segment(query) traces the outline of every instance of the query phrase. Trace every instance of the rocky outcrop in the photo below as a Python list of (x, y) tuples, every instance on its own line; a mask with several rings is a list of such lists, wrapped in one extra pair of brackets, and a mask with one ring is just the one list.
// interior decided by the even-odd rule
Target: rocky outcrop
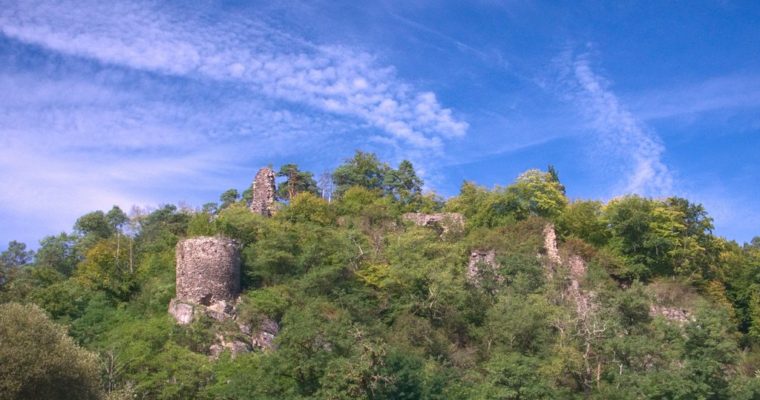
[(279, 325), (273, 320), (265, 317), (255, 324), (255, 330), (251, 324), (241, 323), (237, 324), (238, 331), (229, 332), (216, 333), (215, 342), (209, 348), (209, 357), (213, 359), (217, 358), (225, 351), (230, 351), (232, 357), (255, 350), (260, 351), (269, 351), (275, 349), (274, 340), (279, 332)]
[(250, 209), (253, 213), (259, 214), (268, 217), (273, 215), (275, 211), (275, 197), (276, 193), (275, 174), (271, 168), (265, 167), (258, 171), (252, 184), (252, 199)]
[(579, 283), (585, 276), (587, 272), (587, 267), (585, 261), (580, 257), (576, 255), (572, 255), (568, 257), (568, 266), (569, 278), (571, 282), (571, 286), (575, 288), (579, 288)]
[[(180, 241), (176, 247), (176, 297), (170, 301), (168, 312), (181, 325), (189, 324), (199, 317), (208, 317), (220, 322), (227, 320), (238, 321), (237, 306), (240, 289), (240, 261), (239, 246), (234, 240), (222, 237), (196, 237)], [(250, 325), (239, 323), (235, 324), (239, 329), (230, 329), (228, 324), (219, 324), (215, 342), (208, 349), (210, 357), (217, 358), (222, 352), (229, 350), (233, 356), (256, 349), (265, 351), (274, 348), (273, 341), (279, 331), (279, 325), (271, 319), (263, 318), (252, 330)]]
[(543, 243), (544, 252), (538, 257), (544, 260), (546, 274), (549, 280), (561, 277), (566, 281), (563, 282), (564, 286), (563, 297), (570, 299), (575, 306), (576, 312), (581, 321), (587, 321), (596, 308), (594, 300), (595, 296), (594, 292), (583, 290), (580, 285), (587, 273), (587, 266), (585, 261), (579, 256), (574, 254), (566, 255), (565, 261), (560, 254), (555, 228), (553, 224), (548, 224), (543, 228), (544, 245)]
[(280, 328), (276, 321), (266, 318), (259, 322), (258, 328), (251, 333), (251, 345), (255, 348), (264, 351), (268, 351), (274, 349), (274, 340), (278, 333)]
[(572, 255), (568, 257), (567, 268), (569, 284), (565, 290), (565, 295), (571, 298), (575, 304), (577, 315), (583, 320), (587, 319), (590, 313), (594, 311), (596, 307), (594, 301), (594, 293), (589, 291), (585, 291), (580, 288), (580, 283), (586, 275), (587, 271), (587, 267), (585, 261), (580, 257), (576, 255)]
[(470, 253), (470, 257), (466, 273), (467, 280), (474, 283), (478, 283), (483, 273), (483, 268), (489, 268), (491, 273), (497, 273), (499, 266), (496, 260), (496, 255), (494, 250), (474, 250)]
[(192, 322), (195, 316), (195, 308), (192, 304), (180, 302), (175, 298), (170, 301), (169, 308), (169, 313), (179, 324), (184, 325), (188, 324)]
[(687, 323), (692, 320), (692, 314), (687, 310), (682, 308), (674, 307), (668, 307), (654, 304), (650, 306), (650, 316), (653, 317), (661, 316), (667, 320), (679, 324), (683, 324)]
[(543, 232), (544, 240), (544, 244), (545, 256), (551, 267), (556, 267), (562, 263), (557, 244), (556, 232), (553, 224), (547, 224), (544, 228)]
[(430, 214), (422, 213), (407, 213), (403, 215), (403, 219), (411, 222), (418, 226), (430, 227), (439, 230), (442, 235), (453, 231), (462, 231), (464, 228), (464, 216), (459, 213), (434, 213)]
[(209, 349), (209, 357), (216, 360), (225, 350), (229, 350), (233, 358), (240, 354), (247, 353), (252, 350), (251, 345), (242, 340), (236, 339), (230, 339), (220, 334), (216, 334), (216, 341)]

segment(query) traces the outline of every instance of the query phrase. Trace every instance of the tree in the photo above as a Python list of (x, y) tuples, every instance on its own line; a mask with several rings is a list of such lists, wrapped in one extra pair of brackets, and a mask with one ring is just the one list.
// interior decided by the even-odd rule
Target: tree
[(564, 188), (559, 182), (556, 174), (547, 173), (534, 169), (521, 173), (516, 182), (507, 189), (516, 193), (518, 197), (527, 201), (529, 211), (531, 214), (547, 218), (555, 218), (561, 214), (567, 204), (567, 199), (564, 194)]
[(134, 287), (134, 283), (132, 272), (129, 267), (129, 261), (126, 254), (119, 254), (116, 241), (112, 239), (104, 239), (90, 247), (83, 262), (79, 265), (75, 277), (83, 286), (95, 290), (103, 290), (112, 296), (122, 299), (126, 297)]
[(78, 262), (80, 261), (80, 257), (76, 247), (76, 237), (65, 233), (62, 233), (56, 236), (47, 236), (40, 241), (40, 247), (36, 255), (35, 264), (39, 266), (43, 266), (52, 268), (66, 276), (70, 276), (74, 271)]
[(0, 304), (0, 361), (0, 399), (98, 399), (102, 397), (99, 385), (99, 373), (97, 356), (77, 346), (66, 333), (64, 328), (52, 322), (38, 306), (13, 303)]
[(325, 199), (329, 202), (333, 201), (332, 200), (332, 196), (334, 189), (334, 183), (332, 174), (328, 171), (324, 171), (319, 178), (318, 186), (321, 192), (321, 197)]
[(315, 180), (314, 180), (312, 172), (301, 171), (296, 164), (286, 164), (281, 167), (277, 174), (278, 177), (284, 177), (287, 179), (278, 185), (277, 192), (277, 196), (281, 199), (291, 201), (298, 193), (311, 193), (317, 195), (319, 194), (319, 189)]
[(223, 209), (228, 207), (238, 201), (240, 197), (239, 193), (236, 189), (232, 188), (227, 190), (220, 195), (221, 204), (218, 209)]
[(201, 212), (207, 214), (212, 215), (216, 214), (219, 210), (219, 207), (217, 203), (213, 202), (208, 202), (203, 204), (201, 208)]
[(0, 264), (8, 268), (19, 267), (28, 264), (32, 259), (34, 255), (34, 251), (30, 250), (26, 250), (26, 244), (14, 240), (9, 243), (7, 249), (0, 254)]
[(519, 220), (524, 220), (530, 215), (528, 200), (518, 195), (517, 191), (498, 187), (491, 191), (479, 186), (472, 182), (464, 182), (460, 191), (460, 195), (449, 200), (446, 207), (450, 211), (463, 213), (466, 218), (470, 227), (493, 227), (504, 226)]
[(323, 225), (329, 224), (332, 220), (331, 210), (326, 200), (310, 192), (299, 193), (291, 199), (289, 207), (283, 209), (277, 216), (278, 218), (288, 220), (292, 222), (297, 222), (304, 223), (308, 222)]
[(421, 195), (421, 189), (423, 182), (417, 175), (411, 162), (404, 160), (399, 165), (397, 170), (389, 169), (385, 175), (383, 185), (385, 188), (393, 197), (404, 205), (409, 205), (414, 201), (419, 199)]
[(340, 196), (353, 186), (360, 186), (370, 190), (377, 190), (382, 191), (386, 173), (389, 169), (388, 165), (379, 161), (376, 155), (372, 153), (367, 153), (357, 150), (353, 158), (348, 159), (333, 172), (333, 179), (336, 186), (335, 193)]
[(77, 219), (75, 223), (74, 228), (81, 236), (89, 236), (97, 238), (105, 238), (110, 237), (113, 233), (112, 226), (106, 215), (103, 211), (98, 210), (98, 211), (91, 212)]
[(129, 219), (128, 217), (118, 206), (114, 205), (112, 208), (105, 216), (108, 223), (115, 231), (120, 232)]
[(0, 284), (4, 284), (10, 274), (10, 271), (15, 268), (28, 264), (34, 255), (34, 252), (30, 250), (26, 251), (26, 244), (14, 240), (8, 243), (8, 248), (0, 254)]
[(485, 364), (486, 376), (486, 382), (478, 388), (477, 393), (474, 397), (480, 399), (537, 399), (558, 398), (557, 394), (551, 386), (548, 378), (541, 375), (541, 369), (537, 359), (513, 353), (497, 354)]
[(557, 228), (564, 236), (575, 236), (591, 244), (602, 246), (607, 242), (609, 234), (602, 218), (602, 203), (597, 201), (574, 201), (568, 205), (562, 213), (558, 221)]
[(550, 180), (558, 184), (561, 190), (562, 194), (566, 194), (565, 186), (561, 184), (561, 182), (559, 178), (559, 174), (554, 166), (550, 164), (547, 168), (547, 173), (549, 174)]

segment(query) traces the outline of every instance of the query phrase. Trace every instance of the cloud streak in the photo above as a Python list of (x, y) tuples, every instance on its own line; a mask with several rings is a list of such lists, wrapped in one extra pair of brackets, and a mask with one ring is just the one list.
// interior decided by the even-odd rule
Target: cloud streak
[(640, 118), (650, 120), (670, 118), (689, 117), (704, 113), (719, 112), (733, 112), (756, 109), (760, 106), (760, 75), (752, 75), (732, 74), (712, 78), (690, 84), (643, 92), (635, 94), (628, 99), (631, 108)]
[(611, 156), (625, 163), (626, 183), (619, 189), (624, 192), (658, 196), (665, 194), (672, 189), (673, 181), (672, 173), (662, 160), (665, 149), (658, 136), (631, 113), (610, 89), (608, 81), (592, 70), (588, 55), (576, 56), (568, 52), (560, 57), (558, 63), (560, 70), (560, 84), (563, 96), (577, 108), (591, 128), (596, 132), (601, 151), (597, 154), (607, 157)]
[[(192, 79), (211, 80), (243, 85), (270, 98), (305, 105), (320, 111), (356, 119), (382, 131), (394, 139), (417, 148), (440, 149), (445, 140), (463, 136), (469, 125), (454, 116), (452, 110), (442, 106), (432, 92), (420, 91), (398, 78), (393, 68), (381, 66), (372, 55), (341, 46), (319, 45), (281, 33), (260, 21), (247, 21), (228, 14), (210, 21), (192, 10), (165, 10), (171, 6), (141, 3), (46, 3), (21, 2), (6, 6), (0, 13), (0, 31), (5, 35), (25, 43), (37, 45), (61, 53), (144, 71)], [(183, 19), (170, 17), (181, 14)]]

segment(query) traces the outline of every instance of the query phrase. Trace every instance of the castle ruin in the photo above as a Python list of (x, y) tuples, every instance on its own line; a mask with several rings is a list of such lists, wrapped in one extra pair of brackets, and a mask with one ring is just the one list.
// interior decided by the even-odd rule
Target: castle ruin
[[(466, 275), (468, 281), (477, 284), (479, 283), (481, 276), (484, 272), (488, 272), (493, 273), (496, 277), (500, 282), (502, 279), (498, 274), (498, 270), (500, 266), (496, 260), (496, 254), (494, 250), (473, 250), (470, 255)], [(490, 271), (483, 271), (481, 267), (486, 267), (490, 269)]]
[(222, 237), (195, 237), (182, 240), (176, 245), (176, 297), (170, 304), (169, 311), (180, 324), (191, 323), (195, 306), (205, 306), (212, 317), (222, 320), (232, 307), (232, 303), (240, 292), (240, 266), (241, 262), (238, 243), (231, 239)]
[(543, 230), (545, 255), (550, 264), (551, 269), (554, 269), (562, 263), (557, 244), (557, 238), (555, 228), (553, 224), (547, 224)]
[(252, 199), (250, 209), (253, 213), (268, 217), (273, 215), (275, 210), (274, 208), (276, 191), (275, 180), (275, 173), (273, 169), (265, 166), (258, 171), (252, 184)]
[(441, 234), (445, 234), (451, 231), (457, 231), (461, 232), (464, 228), (464, 216), (459, 213), (434, 213), (430, 214), (422, 213), (405, 213), (402, 218), (411, 222), (418, 226), (431, 227), (439, 230)]

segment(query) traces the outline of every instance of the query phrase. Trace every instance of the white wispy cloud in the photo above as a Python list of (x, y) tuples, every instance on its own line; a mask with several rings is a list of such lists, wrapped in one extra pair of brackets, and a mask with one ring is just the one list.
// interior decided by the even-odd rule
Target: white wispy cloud
[(720, 111), (736, 111), (757, 109), (760, 105), (760, 76), (756, 75), (735, 73), (680, 85), (653, 90), (649, 90), (634, 94), (627, 98), (631, 108), (641, 118), (647, 120), (665, 118), (692, 117), (699, 114)]
[(248, 21), (232, 15), (219, 16), (212, 20), (193, 10), (165, 10), (170, 6), (160, 6), (152, 3), (70, 2), (37, 2), (27, 1), (9, 5), (0, 11), (0, 32), (11, 38), (66, 54), (93, 59), (105, 63), (164, 74), (200, 79), (208, 79), (238, 83), (271, 98), (307, 105), (318, 110), (357, 119), (385, 132), (393, 138), (414, 147), (436, 149), (447, 139), (464, 135), (469, 125), (454, 116), (452, 110), (443, 107), (432, 92), (417, 89), (397, 77), (394, 68), (380, 65), (371, 54), (340, 46), (314, 44), (273, 29), (261, 21)]
[(91, 83), (79, 76), (49, 77), (0, 70), (0, 93), (13, 93), (18, 95), (0, 97), (0, 185), (6, 189), (0, 195), (0, 211), (11, 212), (24, 218), (50, 212), (50, 203), (56, 203), (55, 213), (70, 221), (84, 212), (117, 204), (125, 206), (183, 200), (195, 193), (206, 191), (214, 194), (223, 188), (241, 186), (235, 177), (245, 176), (244, 181), (254, 172), (244, 170), (248, 160), (269, 160), (273, 157), (302, 153), (323, 144), (322, 132), (340, 132), (347, 129), (340, 121), (283, 110), (272, 110), (266, 104), (250, 99), (242, 101), (231, 94), (232, 99), (216, 102), (159, 100), (163, 97), (176, 95), (160, 85), (150, 86), (154, 93), (148, 94), (128, 88)]
[(619, 162), (623, 162), (626, 179), (624, 186), (618, 189), (624, 192), (648, 195), (660, 195), (668, 193), (672, 189), (673, 181), (672, 173), (662, 160), (665, 149), (656, 133), (630, 112), (610, 88), (609, 82), (592, 69), (588, 55), (577, 56), (568, 51), (556, 60), (560, 70), (560, 88), (565, 98), (575, 106), (595, 132), (599, 145), (597, 156), (604, 158), (612, 157)]
[[(316, 157), (326, 167), (336, 162), (329, 151), (347, 154), (351, 147), (373, 142), (395, 154), (420, 155), (420, 164), (441, 152), (446, 141), (465, 135), (469, 125), (440, 103), (434, 93), (420, 89), (399, 77), (392, 66), (382, 64), (373, 54), (339, 45), (317, 44), (267, 24), (267, 16), (230, 13), (211, 5), (184, 7), (157, 2), (27, 1), (4, 4), (0, 9), (0, 34), (9, 46), (0, 50), (0, 185), (7, 189), (0, 193), (0, 213), (9, 226), (27, 226), (25, 235), (33, 238), (69, 228), (77, 216), (94, 209), (181, 201), (208, 201), (225, 188), (242, 186), (254, 172), (244, 168), (296, 155), (301, 162)], [(0, 234), (16, 238), (18, 233), (0, 229)]]

